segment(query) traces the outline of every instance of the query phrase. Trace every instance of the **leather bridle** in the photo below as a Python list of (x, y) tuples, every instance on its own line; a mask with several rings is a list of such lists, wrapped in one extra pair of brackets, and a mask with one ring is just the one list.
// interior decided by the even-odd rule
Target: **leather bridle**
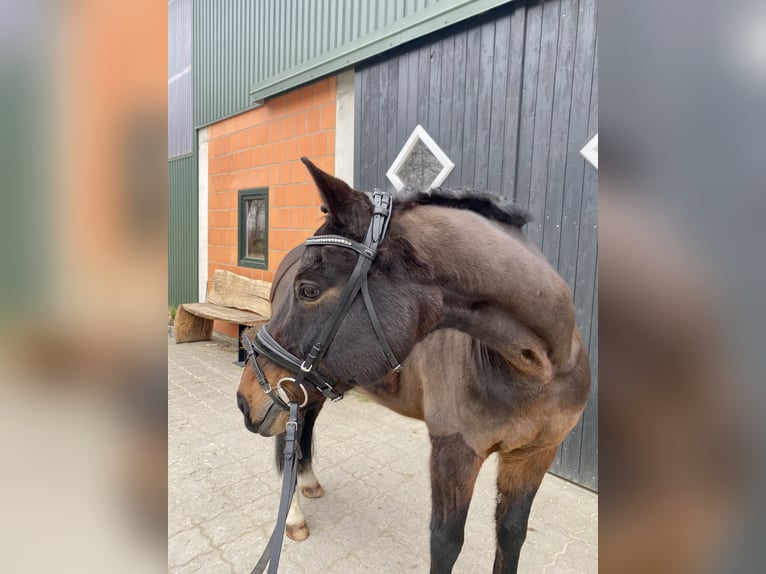
[[(373, 213), (363, 244), (338, 235), (322, 235), (309, 238), (305, 243), (306, 247), (330, 245), (351, 249), (358, 254), (357, 263), (331, 317), (316, 340), (306, 358), (302, 360), (288, 351), (274, 339), (265, 326), (261, 327), (252, 343), (245, 333), (241, 339), (248, 355), (248, 360), (262, 389), (275, 404), (289, 412), (285, 439), (283, 483), (277, 521), (271, 537), (259, 560), (251, 574), (261, 574), (269, 564), (269, 574), (276, 574), (280, 558), (282, 542), (287, 516), (296, 485), (298, 459), (302, 456), (296, 443), (298, 439), (298, 409), (306, 406), (310, 398), (303, 383), (307, 382), (315, 387), (327, 398), (333, 401), (340, 400), (344, 395), (335, 388), (332, 381), (318, 373), (315, 368), (321, 361), (356, 297), (360, 291), (374, 330), (386, 358), (394, 372), (402, 370), (387, 341), (372, 303), (367, 282), (368, 273), (386, 233), (392, 212), (392, 198), (390, 194), (376, 189), (372, 194)], [(256, 359), (256, 355), (262, 355), (296, 376), (284, 377), (277, 382), (276, 388), (272, 388)], [(291, 398), (281, 386), (284, 380), (292, 381), (303, 393), (303, 400), (301, 404)]]
[[(308, 403), (308, 393), (303, 383), (308, 382), (318, 389), (325, 397), (333, 401), (340, 400), (344, 395), (335, 388), (333, 382), (316, 371), (316, 367), (324, 357), (351, 305), (360, 291), (374, 331), (389, 365), (397, 373), (401, 367), (385, 337), (370, 296), (367, 280), (369, 271), (387, 231), (392, 211), (392, 197), (389, 193), (375, 189), (372, 194), (373, 214), (363, 243), (337, 235), (322, 235), (310, 237), (305, 243), (306, 247), (330, 245), (350, 249), (359, 254), (356, 265), (333, 313), (313, 345), (305, 359), (301, 360), (278, 343), (264, 326), (259, 329), (253, 342), (244, 334), (241, 341), (247, 351), (249, 362), (263, 391), (282, 409), (289, 410), (290, 398), (281, 386), (284, 380), (292, 381), (303, 393), (302, 407)], [(255, 358), (261, 355), (296, 376), (282, 378), (273, 389)]]

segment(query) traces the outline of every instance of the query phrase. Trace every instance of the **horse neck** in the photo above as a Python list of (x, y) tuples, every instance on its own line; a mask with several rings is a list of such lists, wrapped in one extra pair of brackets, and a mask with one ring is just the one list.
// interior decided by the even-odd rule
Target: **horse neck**
[(484, 342), (521, 366), (527, 364), (542, 375), (558, 372), (574, 365), (579, 349), (575, 349), (578, 340), (571, 291), (534, 245), (524, 237), (520, 229), (500, 224), (470, 211), (434, 206), (422, 206), (403, 213), (399, 219), (408, 239), (421, 259), (430, 263), (435, 275), (435, 281), (441, 290), (443, 303), (438, 327), (451, 327), (466, 332)]

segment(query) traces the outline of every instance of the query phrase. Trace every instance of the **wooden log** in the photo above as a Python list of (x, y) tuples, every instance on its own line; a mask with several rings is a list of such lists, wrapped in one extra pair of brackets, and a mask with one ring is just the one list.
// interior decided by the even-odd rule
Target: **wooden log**
[(206, 302), (225, 307), (229, 307), (252, 312), (262, 316), (268, 319), (271, 315), (271, 307), (269, 298), (271, 283), (263, 281), (250, 279), (225, 270), (218, 269), (214, 272)]
[(174, 323), (175, 331), (175, 339), (176, 343), (190, 342), (208, 340), (212, 339), (213, 323), (212, 319), (200, 317), (188, 312), (184, 307), (184, 305), (180, 305), (177, 310)]

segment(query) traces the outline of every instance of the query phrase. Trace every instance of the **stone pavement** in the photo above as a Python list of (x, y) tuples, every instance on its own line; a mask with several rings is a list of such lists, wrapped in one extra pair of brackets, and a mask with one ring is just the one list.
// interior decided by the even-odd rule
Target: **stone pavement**
[[(234, 399), (242, 370), (232, 363), (237, 355), (231, 344), (221, 340), (177, 345), (168, 338), (168, 571), (174, 573), (250, 573), (267, 541), (276, 518), (280, 482), (274, 466), (274, 441), (246, 431)], [(325, 406), (316, 426), (314, 469), (326, 493), (323, 498), (301, 501), (311, 535), (304, 542), (285, 541), (279, 572), (289, 573), (396, 573), (429, 571), (429, 520), (428, 437), (424, 423), (400, 416), (353, 392), (340, 402)], [(598, 495), (548, 474), (533, 505), (527, 540), (523, 548), (519, 572), (529, 574), (597, 573)], [(457, 573), (491, 573), (494, 554), (495, 461), (490, 457), (479, 476), (466, 525), (465, 545), (453, 571)]]

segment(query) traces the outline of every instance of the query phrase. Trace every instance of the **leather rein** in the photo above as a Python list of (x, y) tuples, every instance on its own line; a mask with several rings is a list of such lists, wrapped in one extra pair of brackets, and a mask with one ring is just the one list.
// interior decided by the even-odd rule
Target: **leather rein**
[[(400, 372), (401, 365), (390, 348), (372, 303), (367, 283), (368, 273), (386, 233), (390, 222), (393, 205), (392, 197), (389, 193), (375, 189), (372, 194), (373, 214), (363, 243), (337, 235), (321, 235), (311, 237), (304, 242), (306, 247), (331, 245), (354, 250), (358, 255), (356, 265), (333, 313), (313, 345), (306, 358), (302, 360), (281, 346), (263, 325), (258, 331), (253, 342), (243, 333), (242, 342), (247, 352), (248, 360), (262, 389), (276, 405), (289, 412), (284, 455), (285, 459), (282, 490), (277, 523), (267, 546), (258, 563), (251, 574), (261, 574), (268, 562), (270, 574), (276, 574), (281, 550), (287, 515), (296, 486), (297, 476), (297, 462), (301, 454), (295, 445), (298, 434), (298, 410), (308, 404), (309, 398), (304, 382), (311, 384), (333, 402), (343, 398), (343, 393), (338, 391), (331, 380), (318, 373), (315, 368), (324, 357), (353, 302), (360, 292), (374, 331), (386, 358), (393, 371)], [(284, 377), (278, 381), (276, 387), (272, 387), (256, 360), (257, 355), (262, 355), (269, 360), (294, 374), (294, 377)], [(282, 382), (288, 380), (303, 392), (302, 402), (294, 401), (282, 387)]]

